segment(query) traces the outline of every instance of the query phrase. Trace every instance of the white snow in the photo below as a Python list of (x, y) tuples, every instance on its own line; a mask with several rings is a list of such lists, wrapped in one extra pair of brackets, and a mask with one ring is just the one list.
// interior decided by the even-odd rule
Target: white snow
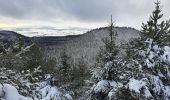
[(60, 95), (60, 93), (56, 87), (52, 87), (49, 85), (47, 85), (47, 86), (41, 89), (40, 91), (42, 95), (42, 99), (39, 100), (52, 100), (50, 99), (55, 100), (61, 100)]
[(155, 66), (155, 65), (154, 61), (153, 63), (149, 61), (151, 60), (147, 59), (146, 58), (145, 63), (149, 69), (150, 68), (151, 68)]
[(19, 94), (17, 89), (13, 86), (9, 84), (3, 84), (3, 90), (5, 94), (4, 97), (5, 100), (21, 100), (19, 98)]
[(149, 90), (148, 86), (147, 88), (147, 83), (148, 79), (146, 78), (140, 79), (142, 80), (137, 80), (133, 78), (129, 80), (131, 81), (128, 83), (129, 90), (133, 92), (133, 91), (140, 94), (144, 94), (142, 95), (147, 98), (152, 98), (153, 97), (150, 91)]
[(153, 47), (154, 51), (158, 51), (160, 48), (159, 49), (158, 45), (154, 45)]
[(145, 87), (144, 91), (144, 95), (146, 98), (151, 97), (152, 97), (152, 95), (149, 90), (148, 87)]
[(105, 91), (108, 90), (110, 91), (107, 91), (108, 92), (108, 96), (109, 100), (112, 100), (114, 98), (115, 94), (118, 89), (119, 88), (123, 86), (121, 83), (118, 83), (114, 81), (106, 80), (102, 80), (98, 82), (94, 89), (93, 88), (94, 93), (107, 92)]
[(72, 100), (73, 98), (69, 95), (71, 94), (66, 93), (68, 94), (65, 94), (66, 99), (68, 100)]
[(111, 67), (113, 63), (114, 62), (110, 61), (106, 63), (105, 66), (106, 69)]
[(153, 39), (147, 39), (145, 42), (149, 44), (149, 45), (146, 52), (148, 54), (150, 51), (152, 47)]
[(93, 90), (94, 90), (94, 93), (104, 92), (108, 89), (110, 88), (111, 90), (108, 95), (109, 97), (112, 96), (113, 92), (116, 91), (117, 88), (122, 86), (121, 85), (121, 84), (116, 83), (115, 81), (106, 80), (102, 80), (100, 81), (99, 81)]
[(166, 46), (164, 48), (165, 51), (169, 51), (170, 53), (170, 47)]
[(113, 100), (113, 99), (116, 94), (116, 93), (118, 90), (120, 88), (124, 85), (120, 83), (116, 83), (115, 81), (111, 81), (110, 84), (112, 87), (112, 88), (108, 94), (108, 96), (109, 100)]
[(163, 84), (161, 80), (160, 80), (158, 76), (155, 76), (151, 75), (150, 78), (150, 80), (153, 86), (153, 91), (156, 93), (160, 94), (163, 89)]
[[(170, 98), (170, 86), (165, 86), (164, 94), (166, 97), (166, 98)], [(169, 99), (165, 99), (167, 100)]]
[[(19, 94), (17, 89), (13, 86), (9, 84), (2, 84), (4, 85), (0, 85), (0, 87), (1, 97), (5, 100), (33, 100), (33, 99), (29, 97), (25, 97)], [(39, 91), (41, 94), (41, 98), (38, 98), (34, 97), (34, 100), (61, 100), (60, 93), (56, 87), (52, 87), (48, 85), (47, 86), (43, 88), (40, 90)], [(69, 99), (67, 100), (73, 100), (71, 99), (72, 97), (68, 95), (66, 95)], [(4, 90), (4, 95), (3, 93)]]
[(117, 87), (118, 84), (114, 81), (110, 81), (110, 86), (115, 87)]
[[(148, 48), (144, 50), (140, 50), (139, 53), (142, 57), (143, 56), (144, 59), (145, 57), (145, 66), (146, 64), (148, 68), (154, 68), (158, 61), (160, 62), (162, 61), (168, 63), (166, 64), (170, 64), (170, 48), (169, 46), (165, 46), (162, 48), (161, 48), (157, 45), (153, 43), (153, 39), (148, 39), (144, 42), (148, 44)], [(167, 69), (167, 70), (168, 73), (167, 73), (170, 77), (170, 74), (168, 68)], [(161, 53), (163, 50), (163, 54)]]
[(3, 87), (1, 83), (0, 85), (0, 97), (3, 97), (4, 95)]
[(131, 81), (128, 83), (128, 86), (131, 91), (136, 91), (134, 92), (140, 93), (140, 89), (146, 85), (146, 83), (145, 82), (141, 80), (137, 80), (133, 78), (129, 80)]
[(163, 57), (163, 60), (166, 61), (170, 62), (170, 47), (166, 46), (162, 49), (164, 49), (164, 53), (162, 57)]
[(115, 94), (115, 92), (114, 91), (110, 91), (108, 94), (109, 100), (111, 100)]
[(23, 95), (19, 95), (19, 99), (20, 98), (19, 100), (33, 100), (32, 98), (21, 96)]
[(99, 82), (98, 82), (95, 88), (94, 89), (94, 93), (104, 92), (107, 88), (108, 89), (109, 86), (110, 88), (110, 82), (107, 80), (103, 80)]

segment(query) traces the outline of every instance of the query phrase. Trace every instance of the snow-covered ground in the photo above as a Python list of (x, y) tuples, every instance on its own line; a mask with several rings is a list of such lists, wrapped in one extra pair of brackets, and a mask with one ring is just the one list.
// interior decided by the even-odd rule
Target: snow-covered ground
[[(41, 98), (35, 98), (37, 97), (30, 98), (32, 97), (27, 97), (20, 95), (18, 91), (15, 87), (10, 84), (0, 84), (0, 97), (1, 97), (0, 99), (9, 100), (52, 100), (50, 99), (57, 100), (61, 100), (60, 93), (57, 88), (58, 87), (52, 87), (49, 85), (46, 86), (39, 90), (39, 91), (41, 94)], [(70, 98), (72, 97), (68, 94), (66, 95), (71, 97)]]
[(66, 91), (65, 90), (60, 88), (61, 87), (55, 86), (50, 84), (51, 75), (47, 74), (46, 77), (47, 78), (43, 81), (32, 83), (25, 78), (26, 74), (24, 75), (21, 73), (17, 72), (13, 70), (9, 70), (4, 68), (0, 68), (0, 76), (1, 80), (0, 87), (0, 100), (64, 100), (72, 100), (72, 96)]

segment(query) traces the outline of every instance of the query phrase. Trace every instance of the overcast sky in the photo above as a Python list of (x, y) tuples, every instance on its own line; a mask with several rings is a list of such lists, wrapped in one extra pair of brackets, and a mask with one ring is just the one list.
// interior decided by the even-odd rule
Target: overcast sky
[[(40, 26), (52, 26), (61, 28), (72, 27), (93, 28), (104, 26), (108, 25), (110, 19), (110, 15), (112, 14), (115, 21), (116, 26), (128, 26), (140, 29), (141, 23), (146, 21), (154, 8), (154, 1), (156, 0), (0, 0), (0, 28), (3, 29), (3, 27), (19, 27)], [(170, 19), (170, 0), (161, 0), (162, 9), (164, 14), (165, 14), (164, 18), (166, 19)]]

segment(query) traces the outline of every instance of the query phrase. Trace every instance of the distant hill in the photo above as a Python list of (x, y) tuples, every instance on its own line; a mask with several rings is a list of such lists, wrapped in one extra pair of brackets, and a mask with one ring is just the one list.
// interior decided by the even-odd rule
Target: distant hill
[(56, 45), (60, 45), (61, 44), (62, 45), (66, 43), (66, 41), (71, 40), (77, 37), (82, 36), (80, 35), (70, 35), (66, 36), (47, 36), (35, 37), (31, 37), (32, 40), (38, 44), (42, 46), (47, 46)]
[[(5, 41), (3, 42), (11, 41), (15, 41), (19, 35), (18, 33), (11, 31), (0, 31), (0, 41)], [(23, 37), (24, 37), (24, 36), (23, 35)]]
[(49, 36), (33, 37), (28, 37), (20, 34), (16, 32), (12, 31), (2, 30), (4, 31), (0, 31), (0, 41), (3, 42), (11, 42), (15, 41), (18, 37), (20, 37), (24, 38), (26, 44), (31, 44), (29, 43), (34, 42), (41, 46), (45, 46), (54, 45), (62, 44), (69, 40), (79, 36), (80, 35), (76, 35), (62, 36)]
[(0, 41), (5, 43), (9, 43), (13, 42), (19, 37), (20, 37), (24, 38), (26, 44), (29, 45), (31, 42), (31, 38), (25, 36), (17, 33), (13, 31), (9, 31), (3, 30), (4, 31), (0, 31)]
[[(109, 36), (109, 31), (108, 27), (102, 27), (104, 28), (95, 29), (81, 35), (77, 35), (61, 36), (51, 36), (33, 37), (28, 37), (24, 36), (12, 31), (0, 31), (0, 41), (4, 41), (6, 42), (13, 41), (19, 36), (23, 37), (24, 38), (26, 43), (29, 44), (32, 42), (34, 42), (45, 48), (45, 49), (47, 56), (48, 57), (52, 57), (56, 58), (56, 61), (58, 61), (59, 55), (61, 51), (65, 48), (67, 49), (67, 53), (71, 55), (73, 58), (75, 63), (76, 62), (82, 57), (84, 57), (84, 59), (92, 65), (94, 62), (97, 54), (99, 50), (103, 45), (102, 39)], [(140, 36), (140, 31), (137, 30), (132, 28), (124, 27), (115, 27), (113, 30), (117, 32), (116, 44), (121, 48), (121, 44), (124, 43), (126, 43), (133, 38), (136, 38)]]
[[(99, 50), (103, 45), (102, 39), (109, 36), (109, 31), (108, 27), (104, 27), (104, 28), (95, 29), (83, 34), (78, 36), (74, 36), (74, 37), (65, 41), (61, 44), (51, 45), (45, 46), (48, 58), (49, 57), (55, 57), (57, 62), (60, 52), (64, 49), (62, 48), (67, 48), (67, 52), (73, 57), (75, 63), (76, 62), (82, 57), (84, 57), (85, 60), (91, 64), (89, 65), (93, 65), (94, 62), (97, 54)], [(136, 38), (140, 36), (140, 31), (137, 30), (132, 28), (124, 27), (117, 27), (113, 29), (113, 30), (117, 32), (116, 44), (120, 46), (121, 49), (121, 43), (126, 43), (132, 39), (132, 38)]]

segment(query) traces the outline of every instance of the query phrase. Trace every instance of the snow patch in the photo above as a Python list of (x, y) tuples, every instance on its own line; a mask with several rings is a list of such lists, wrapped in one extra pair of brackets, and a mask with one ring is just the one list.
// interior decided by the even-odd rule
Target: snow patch
[(66, 93), (68, 94), (65, 94), (66, 99), (68, 100), (72, 100), (73, 98), (69, 95), (71, 94)]
[(144, 95), (146, 98), (151, 97), (152, 97), (152, 95), (149, 90), (148, 87), (145, 87), (144, 91)]
[(128, 83), (128, 86), (131, 91), (136, 91), (134, 92), (140, 93), (141, 88), (145, 86), (146, 84), (147, 83), (141, 80), (137, 80), (133, 78), (129, 80), (131, 81)]
[[(170, 98), (170, 86), (165, 86), (164, 94), (166, 98), (169, 98)], [(169, 99), (165, 99), (167, 100)]]
[(17, 89), (13, 86), (9, 84), (3, 84), (3, 90), (5, 94), (4, 97), (5, 100), (21, 100), (19, 98), (19, 94)]
[(94, 93), (104, 92), (109, 86), (110, 88), (110, 82), (107, 80), (103, 80), (99, 82), (98, 82), (95, 88), (94, 89)]
[(153, 74), (150, 78), (150, 80), (153, 86), (153, 91), (156, 93), (161, 94), (162, 88), (163, 90), (163, 84), (161, 80), (160, 80), (158, 76), (153, 76)]
[(3, 97), (4, 95), (3, 87), (1, 83), (0, 85), (0, 97)]
[(162, 56), (164, 61), (170, 62), (170, 47), (166, 46), (165, 46), (163, 50), (164, 50), (164, 52), (163, 56)]

